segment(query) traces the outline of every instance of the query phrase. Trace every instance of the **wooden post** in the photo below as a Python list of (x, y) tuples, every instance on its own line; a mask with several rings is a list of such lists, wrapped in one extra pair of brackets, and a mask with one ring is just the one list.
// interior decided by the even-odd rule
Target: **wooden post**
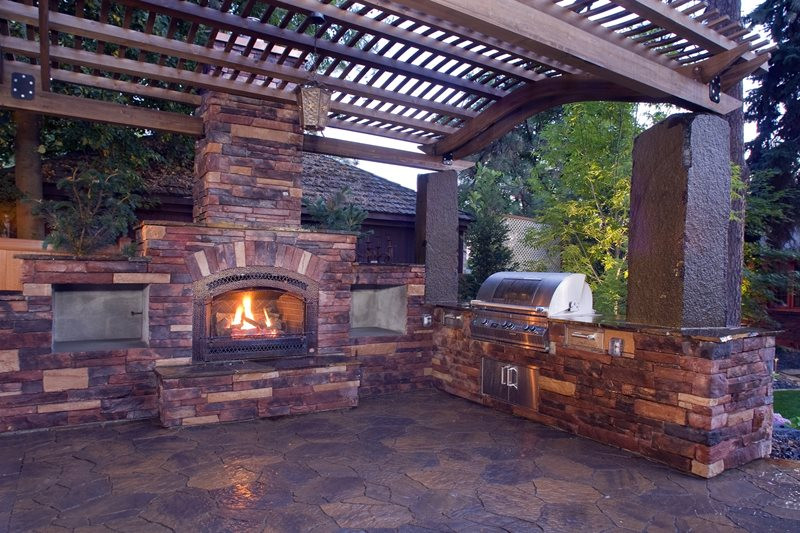
[[(16, 125), (15, 152), (15, 182), (18, 189), (30, 200), (42, 200), (42, 183), (41, 158), (38, 148), (40, 144), (40, 115), (25, 111), (14, 111), (14, 118)], [(28, 201), (18, 201), (16, 211), (16, 237), (24, 239), (42, 239), (44, 235), (44, 224), (41, 218), (34, 216), (32, 212), (33, 205)]]

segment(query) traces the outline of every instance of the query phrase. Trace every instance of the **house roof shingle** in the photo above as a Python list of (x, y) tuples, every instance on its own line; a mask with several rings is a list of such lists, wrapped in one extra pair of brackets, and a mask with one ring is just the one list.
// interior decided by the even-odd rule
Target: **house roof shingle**
[[(302, 179), (304, 196), (311, 199), (346, 188), (350, 189), (349, 197), (351, 201), (373, 213), (414, 216), (416, 209), (416, 192), (413, 190), (330, 156), (303, 152), (302, 159), (304, 170)], [(178, 197), (191, 197), (194, 179), (193, 161), (187, 161), (186, 164), (164, 165), (144, 172), (144, 178), (148, 191), (153, 194)], [(72, 173), (74, 168), (81, 166), (90, 166), (97, 154), (72, 154), (43, 161), (42, 170), (45, 181), (54, 184), (58, 179)], [(468, 215), (461, 213), (460, 218), (469, 219)], [(5, 170), (13, 176), (13, 169)]]

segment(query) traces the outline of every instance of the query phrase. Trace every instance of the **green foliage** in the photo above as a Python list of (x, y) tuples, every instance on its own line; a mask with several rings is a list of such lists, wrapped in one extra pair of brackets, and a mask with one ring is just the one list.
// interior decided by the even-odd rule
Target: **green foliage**
[[(800, 136), (800, 54), (800, 3), (796, 0), (766, 0), (755, 9), (749, 18), (751, 23), (764, 25), (770, 33), (772, 39), (778, 46), (772, 53), (769, 71), (757, 73), (754, 78), (757, 85), (748, 96), (746, 118), (757, 123), (758, 135), (748, 146), (750, 153), (747, 163), (753, 172), (763, 172), (761, 188), (750, 194), (750, 205), (762, 192), (778, 204), (773, 205), (781, 215), (765, 227), (759, 228), (755, 235), (766, 237), (768, 243), (778, 248), (788, 241), (794, 228), (800, 224)], [(774, 191), (781, 191), (781, 198), (774, 197)], [(751, 230), (750, 239), (756, 237)]]
[(800, 390), (781, 390), (774, 392), (774, 411), (786, 418), (789, 419), (793, 427), (800, 428)]
[(774, 327), (778, 325), (775, 321), (770, 318), (767, 312), (768, 307), (778, 305), (785, 305), (785, 298), (789, 288), (799, 286), (800, 276), (793, 266), (800, 263), (800, 252), (791, 250), (778, 250), (764, 243), (756, 243), (745, 243), (744, 254), (744, 265), (742, 289), (742, 316), (746, 323), (768, 327)]
[(126, 233), (136, 219), (134, 211), (145, 202), (141, 194), (142, 184), (139, 178), (133, 173), (117, 173), (105, 174), (92, 169), (76, 170), (73, 174), (58, 181), (57, 188), (67, 195), (67, 200), (50, 200), (38, 202), (35, 206), (35, 213), (43, 217), (51, 230), (44, 241), (44, 246), (51, 245), (58, 250), (64, 250), (79, 256), (86, 256), (116, 241), (118, 237)]
[(516, 270), (519, 266), (512, 261), (512, 252), (506, 245), (508, 230), (503, 220), (509, 201), (500, 184), (503, 179), (502, 173), (490, 169), (482, 165), (478, 165), (477, 171), (461, 204), (463, 209), (470, 213), (474, 218), (465, 236), (465, 242), (471, 252), (467, 264), (471, 272), (465, 276), (460, 291), (462, 300), (474, 298), (480, 286), (490, 274), (500, 271)]
[(627, 283), (627, 236), (633, 139), (640, 132), (635, 120), (634, 104), (593, 102), (564, 106), (563, 122), (549, 124), (542, 133), (545, 143), (541, 152), (541, 160), (532, 171), (528, 182), (533, 194), (541, 199), (542, 204), (534, 216), (543, 226), (526, 236), (526, 242), (534, 247), (550, 249), (552, 255), (560, 255), (563, 271), (584, 273), (593, 290), (595, 309), (602, 313), (624, 314)]
[[(560, 121), (562, 117), (562, 108), (558, 107), (538, 114), (526, 120), (478, 153), (475, 159), (477, 163), (493, 170), (500, 172), (501, 176), (497, 184), (502, 190), (507, 199), (505, 213), (529, 216), (541, 205), (538, 199), (528, 185), (530, 173), (540, 162), (541, 151), (545, 143), (542, 132), (546, 126)], [(460, 191), (462, 204), (466, 197), (466, 193), (471, 187), (475, 179), (476, 169), (461, 173)]]
[(317, 223), (318, 227), (328, 230), (334, 230), (358, 232), (363, 222), (368, 215), (368, 211), (360, 206), (351, 202), (349, 198), (351, 191), (346, 188), (327, 196), (320, 196), (310, 201), (303, 198), (303, 204), (309, 214)]

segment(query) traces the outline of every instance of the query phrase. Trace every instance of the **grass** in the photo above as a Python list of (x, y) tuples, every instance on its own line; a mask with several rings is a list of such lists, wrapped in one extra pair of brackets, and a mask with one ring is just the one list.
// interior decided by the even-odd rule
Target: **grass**
[(774, 412), (781, 414), (784, 417), (792, 421), (794, 427), (800, 426), (800, 390), (783, 390), (774, 392)]

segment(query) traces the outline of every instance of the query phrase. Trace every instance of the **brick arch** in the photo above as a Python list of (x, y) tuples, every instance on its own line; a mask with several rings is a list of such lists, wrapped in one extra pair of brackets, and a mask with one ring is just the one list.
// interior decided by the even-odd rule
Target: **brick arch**
[(206, 277), (226, 270), (238, 268), (259, 267), (278, 268), (300, 276), (306, 277), (318, 283), (328, 268), (328, 262), (308, 251), (291, 245), (262, 241), (241, 241), (234, 243), (221, 244), (195, 252), (185, 258), (193, 281), (197, 281)]

